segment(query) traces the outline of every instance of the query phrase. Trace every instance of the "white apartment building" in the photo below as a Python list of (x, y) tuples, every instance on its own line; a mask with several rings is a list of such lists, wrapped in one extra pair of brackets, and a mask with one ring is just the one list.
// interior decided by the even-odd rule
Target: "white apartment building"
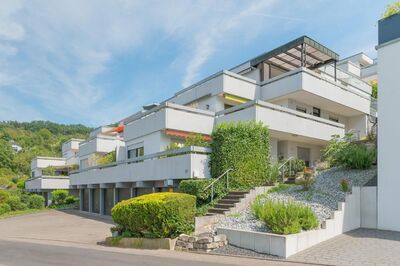
[[(321, 157), (321, 148), (335, 135), (342, 135), (351, 131), (358, 139), (367, 135), (376, 115), (374, 108), (371, 109), (371, 90), (370, 81), (376, 79), (376, 63), (364, 54), (358, 54), (340, 61), (339, 55), (307, 36), (303, 36), (277, 48), (247, 61), (231, 69), (218, 72), (178, 92), (172, 97), (159, 104), (146, 105), (143, 110), (120, 121), (120, 134), (117, 140), (93, 138), (98, 133), (94, 132), (92, 138), (86, 142), (80, 144), (79, 155), (80, 166), (79, 170), (70, 174), (70, 189), (79, 189), (81, 210), (109, 215), (113, 205), (122, 200), (139, 195), (159, 191), (169, 191), (176, 189), (181, 179), (200, 178), (210, 178), (208, 164), (210, 149), (201, 147), (185, 147), (167, 152), (165, 148), (173, 143), (183, 143), (188, 135), (197, 133), (209, 138), (214, 127), (223, 122), (260, 121), (269, 127), (271, 138), (271, 156), (273, 160), (294, 157), (304, 160), (308, 166), (313, 166)], [(93, 154), (109, 147), (117, 148), (117, 161), (109, 164), (89, 166), (86, 160)]]

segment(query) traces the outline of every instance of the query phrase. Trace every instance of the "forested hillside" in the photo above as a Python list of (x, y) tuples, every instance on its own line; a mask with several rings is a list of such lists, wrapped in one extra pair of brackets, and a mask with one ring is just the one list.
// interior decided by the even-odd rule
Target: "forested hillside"
[[(62, 143), (71, 138), (81, 138), (86, 139), (91, 129), (82, 125), (66, 125), (45, 121), (22, 122), (8, 121), (6, 122), (0, 122), (0, 188), (15, 188), (19, 180), (20, 182), (28, 177), (30, 173), (30, 163), (32, 159), (37, 156), (52, 156), (61, 157), (61, 147)], [(22, 149), (19, 151), (13, 151), (12, 144), (19, 145)]]

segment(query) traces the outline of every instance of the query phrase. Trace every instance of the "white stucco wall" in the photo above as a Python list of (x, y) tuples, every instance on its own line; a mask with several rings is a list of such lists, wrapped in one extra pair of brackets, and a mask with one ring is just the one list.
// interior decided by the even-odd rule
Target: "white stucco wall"
[(398, 162), (398, 155), (400, 148), (400, 143), (398, 139), (400, 135), (400, 129), (398, 105), (400, 97), (400, 87), (399, 83), (400, 71), (399, 65), (400, 59), (400, 39), (397, 39), (378, 48), (378, 60), (379, 90), (378, 103), (379, 107), (378, 144), (379, 149), (378, 154), (378, 228), (380, 229), (400, 231), (400, 195), (399, 191), (400, 187), (400, 178)]

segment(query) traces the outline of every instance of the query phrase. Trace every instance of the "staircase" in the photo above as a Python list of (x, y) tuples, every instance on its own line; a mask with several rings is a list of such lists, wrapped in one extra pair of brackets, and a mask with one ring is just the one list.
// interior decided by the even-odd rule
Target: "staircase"
[(208, 211), (207, 216), (210, 216), (218, 214), (223, 214), (231, 208), (235, 207), (235, 203), (239, 203), (241, 199), (243, 199), (248, 192), (246, 191), (231, 191), (225, 196), (216, 203), (212, 209), (211, 207)]

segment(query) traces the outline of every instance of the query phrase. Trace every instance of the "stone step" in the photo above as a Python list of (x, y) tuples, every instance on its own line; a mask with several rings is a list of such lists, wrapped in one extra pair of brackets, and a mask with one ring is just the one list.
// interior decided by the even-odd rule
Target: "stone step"
[(220, 200), (219, 199), (218, 204), (232, 204), (240, 202), (240, 199), (228, 199), (224, 198)]
[(226, 204), (228, 203), (222, 203), (218, 202), (214, 207), (216, 208), (223, 209), (229, 209), (235, 206), (234, 205), (233, 203)]
[(229, 209), (221, 208), (210, 208), (208, 211), (208, 213), (220, 214), (224, 214), (224, 212), (229, 211)]
[(246, 193), (247, 194), (249, 193), (247, 191), (232, 191), (227, 194), (229, 195), (243, 195), (243, 197)]
[(245, 197), (244, 195), (234, 195), (236, 194), (228, 195), (230, 194), (226, 195), (223, 199), (234, 199), (239, 200)]

